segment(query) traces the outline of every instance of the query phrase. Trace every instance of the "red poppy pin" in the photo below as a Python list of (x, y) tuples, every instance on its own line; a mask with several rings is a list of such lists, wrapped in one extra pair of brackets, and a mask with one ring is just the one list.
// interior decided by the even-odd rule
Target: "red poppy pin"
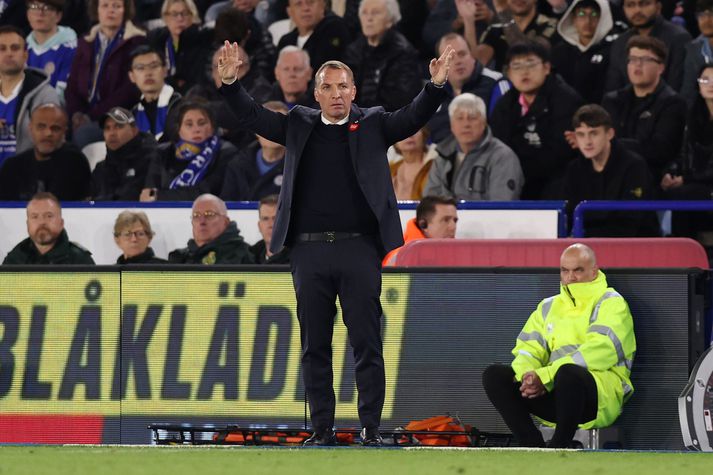
[(359, 122), (357, 121), (354, 122), (349, 124), (349, 129), (348, 127), (349, 132), (354, 132), (358, 130), (359, 128)]

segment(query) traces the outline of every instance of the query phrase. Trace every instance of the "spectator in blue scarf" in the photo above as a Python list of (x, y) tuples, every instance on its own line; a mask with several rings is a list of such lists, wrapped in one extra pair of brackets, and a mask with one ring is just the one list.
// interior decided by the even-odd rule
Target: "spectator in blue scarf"
[(149, 168), (146, 184), (140, 195), (140, 200), (147, 202), (158, 200), (165, 201), (185, 201), (192, 200), (204, 193), (220, 195), (227, 164), (237, 156), (237, 149), (230, 143), (220, 139), (216, 133), (215, 119), (209, 105), (203, 102), (185, 102), (179, 107), (178, 114), (179, 131), (177, 140), (161, 145), (158, 157), (153, 160)]

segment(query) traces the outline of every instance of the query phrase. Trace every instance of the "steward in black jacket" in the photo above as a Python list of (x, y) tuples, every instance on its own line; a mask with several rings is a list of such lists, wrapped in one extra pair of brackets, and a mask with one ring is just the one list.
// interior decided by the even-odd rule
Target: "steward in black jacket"
[(76, 264), (93, 265), (94, 261), (91, 257), (91, 252), (73, 242), (69, 241), (66, 230), (62, 230), (57, 239), (53, 248), (44, 254), (40, 254), (33, 242), (29, 237), (22, 241), (10, 251), (3, 261), (3, 265), (30, 265), (53, 264)]

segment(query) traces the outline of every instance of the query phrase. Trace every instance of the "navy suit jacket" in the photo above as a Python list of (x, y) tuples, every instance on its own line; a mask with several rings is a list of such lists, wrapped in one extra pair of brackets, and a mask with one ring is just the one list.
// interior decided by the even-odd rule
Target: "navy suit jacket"
[[(425, 125), (443, 100), (444, 91), (428, 83), (411, 104), (393, 112), (385, 112), (383, 107), (360, 108), (352, 104), (349, 116), (349, 145), (351, 158), (358, 183), (378, 222), (383, 254), (403, 244), (401, 224), (386, 153), (389, 146), (412, 135)], [(304, 149), (314, 127), (320, 119), (321, 110), (296, 105), (287, 115), (267, 110), (253, 100), (237, 81), (230, 85), (223, 85), (220, 90), (238, 118), (241, 126), (270, 140), (286, 146), (286, 153), (283, 180), (270, 249), (274, 253), (279, 251), (285, 244), (289, 228), (297, 169)]]

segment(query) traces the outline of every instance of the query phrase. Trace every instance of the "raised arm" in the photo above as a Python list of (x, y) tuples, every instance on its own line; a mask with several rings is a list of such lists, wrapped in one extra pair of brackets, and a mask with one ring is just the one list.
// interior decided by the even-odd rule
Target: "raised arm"
[(218, 61), (218, 71), (223, 84), (220, 91), (233, 111), (238, 120), (238, 126), (245, 129), (258, 134), (276, 143), (285, 144), (288, 118), (283, 114), (267, 110), (258, 103), (247, 93), (238, 80), (238, 72), (242, 62), (239, 55), (239, 49), (237, 43), (231, 43), (226, 40), (224, 45), (221, 49)]
[(408, 137), (414, 134), (428, 122), (441, 103), (445, 95), (444, 88), (448, 76), (448, 72), (454, 51), (452, 45), (447, 45), (439, 58), (430, 60), (429, 69), (431, 76), (430, 82), (411, 103), (392, 113), (384, 113), (383, 128), (386, 142), (391, 144)]

